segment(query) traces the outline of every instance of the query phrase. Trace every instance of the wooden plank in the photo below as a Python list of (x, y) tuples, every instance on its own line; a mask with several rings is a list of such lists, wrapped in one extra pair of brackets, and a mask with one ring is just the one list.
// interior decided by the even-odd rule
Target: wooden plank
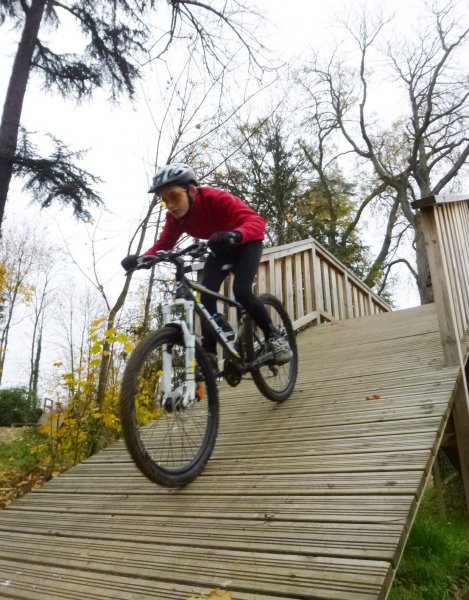
[(171, 494), (165, 493), (155, 486), (148, 492), (137, 494), (124, 494), (116, 490), (109, 494), (101, 494), (85, 491), (79, 494), (63, 493), (59, 490), (50, 491), (47, 486), (39, 492), (24, 497), (21, 501), (9, 506), (7, 511), (26, 512), (31, 510), (38, 514), (43, 512), (58, 511), (62, 514), (105, 514), (122, 515), (137, 514), (143, 516), (166, 518), (172, 520), (187, 516), (197, 520), (202, 518), (262, 521), (270, 521), (371, 523), (395, 523), (404, 525), (408, 514), (415, 502), (414, 495), (352, 495), (342, 496), (332, 495), (325, 498), (318, 496), (297, 496), (290, 494), (283, 496), (256, 497), (240, 495), (234, 504), (232, 497), (220, 495), (177, 494), (177, 499)]
[(419, 209), (435, 205), (449, 203), (456, 203), (469, 200), (469, 198), (467, 195), (459, 194), (439, 194), (435, 195), (430, 195), (414, 201), (411, 204), (414, 209), (420, 208)]
[[(39, 553), (41, 562), (46, 567), (67, 567), (73, 569), (83, 569), (92, 564), (94, 572), (131, 577), (138, 576), (156, 581), (174, 581), (180, 584), (194, 583), (199, 586), (229, 586), (231, 590), (247, 592), (255, 590), (264, 594), (320, 597), (334, 599), (339, 592), (341, 597), (348, 600), (376, 597), (389, 569), (387, 561), (346, 559), (282, 553), (280, 561), (278, 553), (268, 553), (214, 549), (205, 549), (203, 556), (189, 548), (165, 544), (164, 553), (158, 552), (157, 544), (74, 538), (55, 538), (53, 545), (49, 544), (47, 536), (30, 534), (26, 537), (15, 533), (3, 533), (0, 539), (0, 552), (10, 560), (23, 562), (26, 568), (34, 554)], [(17, 544), (20, 538), (23, 552), (19, 552)]]
[(302, 265), (303, 265), (303, 254), (299, 254), (295, 256), (294, 270), (295, 274), (295, 283), (294, 287), (295, 291), (295, 304), (296, 310), (294, 315), (290, 314), (291, 317), (294, 321), (300, 318), (304, 317), (305, 313), (304, 306), (304, 278)]
[(39, 513), (9, 511), (0, 524), (0, 532), (41, 534), (46, 530), (51, 535), (61, 538), (96, 538), (100, 540), (121, 540), (127, 542), (138, 540), (142, 543), (167, 544), (196, 548), (224, 548), (261, 552), (280, 552), (297, 553), (300, 546), (302, 555), (317, 555), (392, 560), (403, 527), (397, 523), (381, 524), (377, 523), (365, 524), (358, 532), (355, 525), (348, 523), (330, 523), (269, 520), (265, 519), (256, 521), (245, 519), (234, 520), (227, 519), (193, 518), (186, 515), (174, 520), (159, 516), (96, 514), (66, 514), (58, 523), (55, 511)]
[[(325, 310), (323, 288), (323, 282), (322, 275), (321, 262), (319, 257), (316, 252), (316, 247), (313, 254), (313, 259), (314, 285), (314, 290), (316, 311), (319, 313)], [(320, 320), (318, 317), (318, 323)]]
[(275, 276), (274, 274), (275, 287), (274, 294), (283, 304), (284, 300), (283, 277), (283, 261), (279, 260), (274, 263), (274, 270)]
[(441, 229), (441, 221), (438, 215), (429, 209), (424, 209), (421, 215), (425, 233), (426, 245), (432, 277), (433, 287), (444, 356), (448, 365), (459, 365), (461, 361), (459, 346), (459, 336), (457, 331), (454, 307), (450, 293), (449, 278), (447, 263), (439, 245), (442, 236)]
[(458, 204), (455, 208), (456, 212), (455, 225), (456, 225), (458, 242), (458, 260), (461, 284), (463, 296), (464, 314), (466, 324), (465, 331), (469, 320), (469, 235), (469, 229), (468, 208), (466, 204), (462, 205)]
[[(44, 566), (29, 563), (26, 570), (22, 568), (20, 563), (0, 558), (0, 582), (2, 582), (2, 597), (25, 600), (102, 600), (138, 600), (142, 599), (157, 600), (183, 600), (190, 597), (207, 596), (213, 587), (205, 587), (194, 584), (180, 584), (175, 582), (159, 581), (141, 577), (138, 572), (130, 579), (123, 576), (108, 573), (104, 578), (101, 573), (83, 569), (69, 569), (55, 565)], [(248, 592), (236, 591), (235, 600), (271, 600), (274, 596)], [(286, 595), (283, 600), (297, 600), (297, 598)]]
[(295, 313), (294, 298), (294, 291), (293, 268), (293, 262), (292, 257), (287, 257), (284, 262), (285, 276), (285, 284), (284, 305), (289, 315), (294, 318)]
[(297, 388), (289, 400), (279, 406), (261, 397), (250, 380), (234, 389), (220, 382), (221, 422), (215, 451), (201, 477), (182, 490), (163, 489), (144, 478), (130, 460), (122, 440), (0, 512), (0, 593), (12, 598), (45, 599), (86, 598), (146, 598), (183, 600), (193, 594), (206, 594), (216, 586), (232, 590), (234, 600), (316, 599), (361, 600), (384, 598), (390, 584), (448, 418), (459, 367), (445, 368), (434, 306), (350, 320), (308, 329), (298, 336), (301, 360)]
[(330, 270), (329, 266), (327, 262), (321, 259), (321, 270), (323, 287), (324, 307), (324, 311), (332, 317), (333, 316), (331, 296), (331, 291)]
[(455, 233), (453, 227), (452, 211), (447, 206), (443, 205), (440, 210), (439, 219), (441, 229), (440, 230), (442, 238), (439, 242), (443, 245), (443, 249), (446, 258), (449, 278), (449, 283), (451, 287), (451, 292), (459, 339), (461, 339), (466, 327), (463, 322), (461, 288), (459, 277), (457, 270), (457, 262), (456, 253), (454, 245), (455, 241)]

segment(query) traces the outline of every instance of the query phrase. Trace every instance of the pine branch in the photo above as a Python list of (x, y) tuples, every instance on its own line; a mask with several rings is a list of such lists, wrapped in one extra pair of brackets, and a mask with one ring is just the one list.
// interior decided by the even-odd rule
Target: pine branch
[(100, 182), (99, 178), (78, 167), (74, 162), (81, 159), (84, 153), (79, 151), (72, 151), (66, 147), (64, 143), (52, 136), (49, 136), (55, 146), (50, 156), (46, 158), (39, 156), (37, 149), (31, 142), (26, 131), (22, 130), (17, 152), (13, 160), (13, 173), (25, 179), (24, 189), (30, 191), (35, 199), (43, 208), (48, 207), (56, 200), (72, 207), (77, 218), (86, 220), (92, 217), (86, 205), (101, 205), (102, 201), (92, 186)]

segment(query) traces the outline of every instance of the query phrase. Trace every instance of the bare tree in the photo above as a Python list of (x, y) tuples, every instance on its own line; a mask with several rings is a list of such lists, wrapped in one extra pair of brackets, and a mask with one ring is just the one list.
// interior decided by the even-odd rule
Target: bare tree
[[(355, 25), (346, 24), (346, 28), (356, 46), (358, 57), (355, 67), (348, 67), (345, 56), (338, 51), (325, 63), (315, 60), (309, 71), (312, 77), (309, 86), (310, 93), (321, 97), (343, 137), (358, 159), (370, 166), (381, 183), (392, 191), (395, 201), (388, 226), (400, 221), (396, 218), (399, 210), (414, 231), (414, 244), (416, 255), (416, 269), (408, 262), (394, 257), (390, 261), (385, 244), (375, 267), (387, 276), (389, 270), (397, 264), (408, 264), (416, 280), (422, 304), (433, 300), (428, 263), (419, 217), (410, 207), (411, 201), (417, 197), (441, 192), (450, 185), (455, 185), (469, 154), (467, 68), (461, 59), (468, 47), (469, 29), (466, 16), (456, 2), (450, 0), (441, 7), (434, 7), (429, 14), (422, 15), (422, 29), (415, 31), (413, 41), (404, 42), (401, 34), (388, 43), (384, 52), (388, 70), (406, 93), (401, 102), (402, 116), (388, 129), (383, 128), (369, 106), (370, 88), (373, 82), (373, 53), (381, 49), (378, 43), (390, 21), (379, 15), (374, 23), (364, 14)], [(402, 231), (394, 235), (394, 239), (402, 239)], [(390, 231), (387, 227), (386, 238), (390, 239)]]
[(31, 344), (29, 366), (29, 377), (28, 388), (30, 393), (33, 397), (37, 397), (40, 369), (40, 364), (42, 353), (43, 333), (48, 309), (54, 300), (54, 291), (51, 287), (53, 272), (56, 266), (56, 262), (55, 258), (58, 254), (54, 248), (47, 248), (38, 262), (36, 273), (36, 282), (32, 284), (31, 295), (32, 317), (32, 323)]
[(17, 324), (14, 319), (18, 306), (29, 301), (31, 297), (31, 288), (29, 279), (36, 264), (39, 245), (37, 233), (30, 227), (24, 225), (7, 231), (0, 242), (1, 262), (5, 265), (6, 279), (0, 300), (2, 309), (0, 323), (0, 384), (2, 380), (10, 335), (12, 327)]
[[(228, 85), (226, 80), (227, 70), (224, 66), (220, 67), (218, 75), (212, 74), (211, 80), (199, 80), (197, 75), (200, 71), (200, 65), (196, 60), (190, 59), (177, 77), (168, 73), (167, 83), (160, 89), (159, 113), (153, 117), (156, 133), (156, 149), (154, 161), (156, 165), (166, 164), (171, 162), (196, 161), (203, 166), (203, 157), (219, 129), (225, 126), (259, 89), (252, 93), (248, 91), (236, 102), (228, 104), (224, 95)], [(137, 227), (129, 243), (128, 252), (138, 254), (143, 252), (149, 230), (153, 227), (152, 240), (157, 237), (163, 224), (164, 210), (159, 198), (155, 195), (150, 199), (143, 219)], [(84, 273), (101, 295), (107, 312), (106, 329), (111, 331), (116, 325), (116, 319), (126, 300), (132, 279), (132, 274), (126, 277), (124, 284), (115, 301), (111, 299), (103, 283), (97, 266), (96, 245), (92, 238), (94, 272), (92, 277)], [(113, 359), (112, 341), (104, 340), (101, 357), (97, 399), (98, 405), (103, 403)], [(140, 329), (143, 333), (148, 326), (153, 295), (153, 289), (156, 273), (153, 269), (150, 274), (144, 305), (144, 319)]]
[[(320, 211), (315, 217), (320, 223), (312, 233), (313, 237), (317, 237), (334, 255), (351, 268), (371, 287), (375, 284), (381, 262), (377, 259), (370, 265), (365, 244), (362, 240), (362, 232), (363, 218), (372, 206), (382, 203), (387, 193), (387, 186), (375, 176), (371, 176), (362, 169), (357, 169), (353, 174), (345, 175), (342, 166), (352, 153), (350, 150), (339, 151), (337, 147), (337, 136), (340, 131), (337, 119), (321, 96), (312, 93), (306, 108), (306, 117), (302, 124), (302, 137), (299, 144), (305, 156), (310, 171), (309, 178), (317, 177), (316, 195), (320, 193), (322, 200), (313, 202), (307, 200), (304, 207), (314, 213)], [(388, 220), (394, 224), (395, 218), (390, 211)], [(385, 251), (384, 244), (379, 256)]]

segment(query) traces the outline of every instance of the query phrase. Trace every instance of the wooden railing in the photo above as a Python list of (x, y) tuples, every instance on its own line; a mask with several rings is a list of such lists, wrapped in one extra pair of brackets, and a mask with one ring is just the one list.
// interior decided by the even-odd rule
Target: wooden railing
[(468, 353), (469, 299), (469, 196), (458, 195), (444, 196), (433, 195), (414, 202), (412, 207), (421, 209), (421, 216), (430, 267), (433, 290), (439, 321), (441, 337), (446, 363), (455, 365), (461, 362), (465, 363)]
[[(307, 239), (300, 242), (265, 249), (261, 261), (256, 282), (256, 292), (260, 294), (266, 292), (272, 293), (282, 301), (290, 315), (295, 329), (310, 324), (366, 316), (391, 311), (390, 307), (359, 280), (355, 275), (314, 239)], [(224, 293), (231, 296), (231, 276), (225, 284)]]
[(447, 436), (451, 441), (455, 437), (460, 469), (464, 485), (467, 509), (469, 513), (469, 397), (466, 374), (469, 343), (469, 195), (434, 195), (414, 202), (412, 207), (421, 209), (422, 225), (427, 251), (435, 304), (437, 312), (442, 346), (446, 365), (460, 366), (460, 375), (455, 392), (450, 423), (454, 427), (454, 431), (449, 431)]

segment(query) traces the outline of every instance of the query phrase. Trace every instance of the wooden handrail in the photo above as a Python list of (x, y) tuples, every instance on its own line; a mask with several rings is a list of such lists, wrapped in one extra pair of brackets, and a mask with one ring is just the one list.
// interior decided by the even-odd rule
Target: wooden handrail
[(469, 199), (468, 195), (460, 194), (450, 194), (448, 195), (430, 195), (414, 201), (411, 206), (415, 209), (419, 209), (424, 208), (429, 206), (446, 204), (451, 203), (464, 201), (468, 201)]
[[(367, 316), (390, 311), (391, 307), (368, 288), (362, 281), (320, 244), (315, 240), (310, 238), (299, 242), (265, 249), (259, 267), (256, 283), (256, 290), (258, 294), (267, 292), (275, 295), (282, 301), (290, 315), (295, 329), (311, 324), (317, 324), (321, 322)], [(224, 294), (232, 295), (232, 275), (225, 282)]]

